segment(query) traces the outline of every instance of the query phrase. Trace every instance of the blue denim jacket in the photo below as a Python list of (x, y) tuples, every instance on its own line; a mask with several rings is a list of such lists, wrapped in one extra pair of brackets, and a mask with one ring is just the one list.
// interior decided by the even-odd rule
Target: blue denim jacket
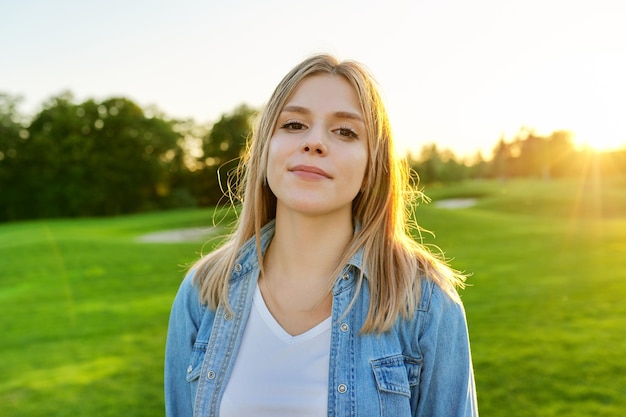
[[(367, 285), (363, 286), (352, 308), (344, 314), (356, 291), (356, 280), (362, 266), (362, 252), (357, 252), (343, 270), (333, 289), (332, 320), (328, 397), (328, 416), (389, 416), (393, 417), (414, 416), (450, 417), (455, 416), (478, 416), (476, 395), (465, 314), (462, 306), (452, 300), (432, 281), (423, 279), (420, 305), (409, 320), (399, 318), (391, 330), (382, 334), (359, 334), (369, 308), (369, 293)], [(233, 368), (251, 306), (259, 271), (255, 242), (252, 238), (242, 248), (230, 280), (229, 299), (234, 314), (229, 313), (220, 305), (215, 312), (200, 302), (197, 289), (192, 282), (193, 272), (184, 279), (172, 307), (167, 340), (165, 366), (165, 391), (166, 413), (167, 417), (193, 417), (218, 416), (221, 398)], [(263, 227), (261, 241), (263, 252), (273, 235), (273, 222)]]

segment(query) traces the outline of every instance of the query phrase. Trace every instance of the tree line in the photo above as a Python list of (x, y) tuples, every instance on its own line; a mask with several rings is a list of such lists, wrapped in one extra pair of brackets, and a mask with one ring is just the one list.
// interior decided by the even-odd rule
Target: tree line
[[(69, 92), (48, 99), (37, 114), (29, 118), (18, 111), (20, 98), (0, 93), (0, 221), (54, 217), (107, 216), (173, 208), (216, 205), (224, 198), (224, 191), (233, 184), (235, 167), (245, 148), (256, 110), (244, 104), (223, 115), (214, 124), (199, 124), (192, 120), (173, 120), (154, 108), (143, 108), (127, 98), (115, 97), (99, 101), (91, 99), (78, 103)], [(474, 178), (506, 178), (528, 176), (547, 178), (580, 175), (584, 173), (588, 153), (574, 149), (570, 132), (559, 131), (545, 137), (524, 129), (510, 142), (500, 139), (490, 159), (485, 159), (479, 154), (471, 160), (460, 160), (452, 151), (439, 149), (436, 145), (425, 145), (418, 156), (408, 155), (409, 163), (418, 174), (422, 183), (459, 181)], [(605, 175), (623, 174), (626, 158), (623, 152), (615, 152), (609, 157), (618, 160), (615, 166), (623, 168), (601, 173)]]
[(37, 114), (29, 119), (18, 112), (20, 98), (0, 94), (0, 221), (49, 217), (105, 216), (172, 208), (215, 204), (220, 200), (227, 176), (222, 176), (222, 185), (218, 181), (218, 171), (226, 173), (233, 167), (244, 148), (254, 110), (244, 105), (223, 116), (210, 128), (192, 121), (170, 119), (156, 109), (143, 109), (131, 100), (121, 97), (98, 101), (91, 99), (77, 104), (71, 94), (65, 93), (48, 100)]
[(458, 158), (451, 150), (438, 148), (436, 144), (425, 145), (418, 156), (408, 155), (409, 163), (418, 176), (421, 183), (439, 182), (444, 183), (474, 179), (487, 178), (504, 180), (512, 178), (534, 178), (546, 180), (554, 178), (584, 178), (593, 176), (606, 178), (626, 175), (626, 146), (621, 150), (599, 153), (587, 148), (578, 149), (573, 142), (573, 133), (565, 130), (558, 130), (546, 135), (541, 135), (523, 126), (511, 140), (501, 137), (495, 146), (490, 157), (486, 158), (479, 152), (471, 158)]

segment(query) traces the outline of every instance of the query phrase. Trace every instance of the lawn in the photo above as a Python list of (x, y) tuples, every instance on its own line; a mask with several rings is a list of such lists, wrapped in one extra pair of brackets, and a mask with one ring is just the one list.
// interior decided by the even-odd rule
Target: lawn
[[(425, 243), (441, 246), (455, 268), (471, 273), (468, 288), (462, 292), (469, 322), (481, 415), (491, 416), (622, 416), (626, 407), (626, 303), (622, 302), (626, 295), (626, 181), (599, 183), (519, 181), (470, 183), (444, 187), (429, 187), (426, 191), (435, 201), (452, 197), (478, 197), (476, 206), (457, 210), (439, 209), (435, 203), (417, 207), (416, 214), (420, 225), (436, 233), (436, 238), (424, 233)], [(216, 220), (231, 216), (209, 210), (187, 210), (105, 219), (57, 220), (0, 224), (0, 339), (0, 414), (8, 416), (163, 416), (162, 381), (163, 348), (170, 305), (187, 265), (212, 247), (224, 229), (216, 229), (210, 242), (144, 243), (137, 238), (153, 231), (193, 227), (208, 228)]]
[(470, 328), (481, 415), (489, 416), (623, 416), (626, 409), (626, 304), (623, 300), (626, 296), (626, 181), (605, 184), (600, 190), (575, 182), (550, 183), (521, 181), (504, 183), (469, 184), (464, 187), (431, 190), (432, 196), (469, 195), (481, 196), (476, 207), (455, 211), (446, 211), (428, 207), (424, 210), (422, 226), (437, 232), (435, 242), (444, 249), (455, 267), (472, 274), (467, 282), (471, 285), (462, 293)]

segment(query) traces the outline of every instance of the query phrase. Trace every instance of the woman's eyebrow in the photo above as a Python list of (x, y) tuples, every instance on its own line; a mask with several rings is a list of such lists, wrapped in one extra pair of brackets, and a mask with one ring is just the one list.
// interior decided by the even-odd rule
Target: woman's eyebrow
[[(348, 111), (338, 111), (332, 114), (337, 118), (348, 119), (353, 119), (358, 121), (363, 122), (363, 118), (357, 113), (352, 112)], [(283, 108), (282, 112), (298, 113), (301, 114), (308, 115), (312, 112), (308, 108), (300, 106), (294, 105), (288, 105)]]
[(339, 111), (333, 114), (338, 118), (349, 119), (353, 119), (358, 121), (363, 122), (363, 119), (359, 114), (351, 112), (343, 111)]
[(310, 114), (310, 110), (304, 107), (293, 105), (288, 105), (283, 108), (282, 112), (300, 113), (303, 114)]

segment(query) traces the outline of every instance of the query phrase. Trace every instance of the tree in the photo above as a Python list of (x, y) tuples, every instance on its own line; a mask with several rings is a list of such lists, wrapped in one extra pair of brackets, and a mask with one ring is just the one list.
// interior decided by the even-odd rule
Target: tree
[(223, 197), (223, 191), (234, 185), (233, 174), (245, 149), (247, 139), (252, 131), (252, 119), (257, 114), (255, 110), (243, 104), (239, 106), (230, 114), (223, 114), (220, 119), (212, 127), (203, 140), (203, 160), (205, 167), (199, 174), (205, 183), (198, 197), (203, 205), (216, 204)]
[(19, 113), (17, 108), (22, 98), (12, 96), (5, 94), (0, 94), (0, 221), (10, 219), (16, 217), (16, 211), (15, 202), (17, 191), (15, 185), (19, 178), (18, 165), (16, 161), (20, 144), (27, 136), (27, 132), (23, 127), (24, 118)]
[(181, 147), (181, 136), (173, 129), (174, 123), (158, 116), (146, 117), (142, 109), (130, 100), (123, 98), (112, 98), (101, 103), (97, 108), (99, 118), (95, 122), (95, 145), (90, 164), (97, 166), (101, 177), (96, 179), (100, 187), (108, 198), (100, 203), (106, 208), (104, 214), (112, 214), (132, 212), (151, 207), (157, 208), (171, 193), (171, 177), (179, 173), (183, 165), (183, 151)]
[(436, 144), (428, 144), (423, 146), (418, 159), (409, 158), (409, 163), (412, 169), (417, 172), (421, 183), (445, 182), (453, 182), (462, 180), (468, 177), (470, 174), (469, 168), (464, 164), (459, 162), (453, 152), (448, 149), (439, 149)]
[(521, 149), (519, 157), (524, 176), (529, 176), (543, 178), (549, 178), (549, 164), (548, 160), (549, 156), (547, 152), (546, 139), (536, 134), (532, 131), (527, 131), (525, 137), (519, 136), (521, 143)]
[(99, 103), (92, 100), (79, 104), (74, 104), (72, 95), (67, 93), (50, 99), (33, 119), (28, 129), (28, 137), (21, 143), (17, 158), (20, 168), (20, 177), (15, 187), (19, 192), (14, 204), (20, 209), (18, 218), (41, 217), (111, 215), (134, 212), (153, 207), (158, 208), (170, 192), (169, 177), (181, 169), (183, 156), (179, 144), (180, 137), (172, 128), (173, 123), (158, 117), (146, 117), (139, 106), (126, 98), (112, 98)]
[(572, 162), (578, 159), (574, 157), (575, 151), (573, 143), (573, 133), (565, 130), (559, 130), (551, 133), (546, 142), (547, 150), (549, 157), (550, 174), (556, 177), (561, 177), (571, 175), (576, 172), (575, 164)]
[(410, 164), (411, 166), (418, 174), (420, 183), (431, 183), (439, 180), (440, 172), (442, 163), (438, 148), (436, 144), (427, 144), (422, 147), (417, 160), (412, 160)]
[(510, 164), (512, 156), (510, 147), (505, 140), (504, 136), (501, 137), (493, 151), (492, 168), (493, 176), (502, 180), (508, 178), (510, 174)]
[(488, 176), (490, 167), (489, 162), (485, 160), (483, 156), (481, 151), (478, 151), (465, 163), (468, 168), (468, 176), (473, 179), (484, 178)]

